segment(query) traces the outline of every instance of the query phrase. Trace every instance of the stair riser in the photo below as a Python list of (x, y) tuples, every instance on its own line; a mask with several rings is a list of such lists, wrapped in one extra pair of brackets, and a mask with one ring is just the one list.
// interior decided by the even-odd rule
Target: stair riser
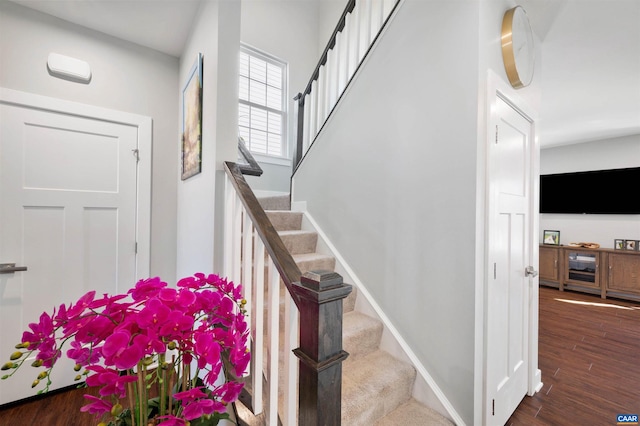
[(354, 312), (344, 316), (343, 337), (343, 349), (349, 353), (349, 356), (345, 362), (345, 368), (349, 368), (352, 363), (356, 362), (364, 356), (378, 349), (382, 333), (382, 324), (378, 321)]
[(299, 254), (311, 253), (315, 252), (317, 241), (317, 234), (313, 233), (302, 233), (300, 234), (294, 234), (282, 235), (281, 233), (281, 238), (287, 249), (292, 255)]
[(283, 211), (268, 211), (267, 214), (272, 224), (277, 231), (300, 230), (302, 221), (302, 213), (297, 212)]

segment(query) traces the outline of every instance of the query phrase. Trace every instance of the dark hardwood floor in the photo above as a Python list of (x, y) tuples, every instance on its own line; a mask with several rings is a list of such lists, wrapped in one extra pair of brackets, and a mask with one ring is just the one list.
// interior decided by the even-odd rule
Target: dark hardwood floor
[[(640, 304), (609, 299), (541, 287), (540, 291), (539, 360), (544, 386), (535, 396), (525, 398), (506, 424), (512, 426), (551, 425), (555, 426), (572, 425), (616, 425), (616, 414), (640, 414)], [(87, 389), (68, 391), (15, 405), (0, 408), (0, 426), (82, 426), (95, 424), (93, 416), (78, 411), (85, 402), (82, 395)]]
[(539, 335), (539, 366), (542, 372), (543, 389), (534, 396), (525, 397), (506, 425), (512, 426), (549, 425), (615, 425), (617, 414), (640, 414), (640, 304), (610, 299), (604, 300), (600, 297), (540, 287)]

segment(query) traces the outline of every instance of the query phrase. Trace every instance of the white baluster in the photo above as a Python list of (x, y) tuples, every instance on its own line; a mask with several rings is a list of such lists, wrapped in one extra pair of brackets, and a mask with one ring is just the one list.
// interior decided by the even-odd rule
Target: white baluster
[(353, 11), (348, 15), (349, 31), (349, 38), (348, 42), (349, 46), (348, 48), (347, 79), (350, 80), (354, 74), (359, 64), (360, 22), (360, 9), (356, 3)]
[(268, 342), (269, 346), (268, 357), (268, 368), (269, 400), (268, 425), (277, 425), (278, 415), (278, 370), (279, 366), (278, 362), (279, 352), (279, 298), (280, 276), (271, 258), (269, 256), (268, 267), (268, 274), (269, 278), (268, 285)]
[(225, 173), (225, 196), (224, 219), (225, 226), (224, 229), (224, 270), (223, 274), (228, 277), (232, 274), (233, 264), (232, 258), (233, 248), (233, 214), (235, 202), (237, 199), (235, 189), (232, 184), (230, 179)]
[[(338, 70), (338, 63), (339, 61), (337, 49), (338, 45), (338, 38), (336, 38), (336, 43), (333, 48), (328, 52), (326, 65), (327, 75), (327, 99), (325, 109), (325, 117), (327, 117), (335, 104), (337, 96)], [(337, 37), (339, 37), (338, 33)]]
[(310, 135), (311, 131), (312, 103), (311, 94), (304, 95), (304, 101), (303, 140), (303, 146), (302, 150), (301, 157), (305, 155), (309, 147), (310, 141), (311, 140)]
[(370, 40), (373, 41), (377, 35), (382, 25), (383, 19), (383, 7), (384, 5), (382, 0), (371, 0), (371, 15), (370, 36)]
[(347, 14), (345, 18), (345, 25), (336, 42), (337, 55), (338, 61), (336, 99), (338, 99), (342, 94), (346, 86), (348, 79), (347, 75), (348, 71), (349, 40), (351, 32), (350, 23), (351, 14)]
[(370, 30), (371, 26), (371, 0), (361, 0), (355, 4), (359, 9), (359, 40), (358, 63), (360, 63), (368, 50), (371, 42), (371, 34)]
[(247, 302), (246, 306), (250, 306), (252, 297), (251, 292), (253, 261), (253, 242), (254, 228), (249, 215), (245, 212), (244, 216), (243, 227), (242, 256), (242, 278), (241, 283), (243, 286), (243, 296)]
[(317, 80), (312, 81), (310, 96), (311, 94), (310, 111), (310, 129), (309, 138), (311, 144), (316, 136), (318, 132), (318, 84)]
[(235, 282), (240, 282), (241, 278), (241, 248), (242, 226), (243, 207), (242, 203), (237, 196), (234, 205), (232, 228), (234, 239), (233, 237), (232, 266), (232, 272), (229, 278)]
[(317, 123), (317, 129), (316, 134), (322, 127), (326, 118), (326, 69), (324, 65), (319, 68), (317, 83)]
[(298, 378), (298, 360), (292, 351), (299, 346), (299, 312), (288, 290), (285, 294), (285, 316), (284, 351), (285, 356), (284, 363), (285, 375), (284, 382), (285, 390), (284, 411), (284, 426), (297, 424)]
[(383, 21), (387, 19), (391, 13), (394, 7), (398, 0), (382, 0), (383, 2)]
[(255, 263), (253, 271), (253, 301), (253, 315), (250, 315), (253, 344), (251, 360), (252, 364), (251, 377), (252, 381), (253, 397), (252, 402), (255, 415), (262, 413), (263, 409), (263, 380), (264, 338), (264, 294), (265, 272), (265, 251), (264, 244), (260, 238), (256, 238), (254, 249), (254, 257)]

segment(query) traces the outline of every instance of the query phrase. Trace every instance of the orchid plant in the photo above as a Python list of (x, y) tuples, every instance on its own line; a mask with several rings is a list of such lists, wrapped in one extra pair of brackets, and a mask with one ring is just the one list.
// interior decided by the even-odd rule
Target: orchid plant
[(51, 314), (44, 312), (37, 323), (31, 323), (10, 358), (1, 368), (10, 372), (1, 378), (8, 379), (35, 353), (32, 366), (41, 369), (31, 387), (45, 386), (37, 394), (47, 392), (51, 384), (50, 373), (67, 346), (66, 356), (75, 362), (76, 381), (85, 381), (86, 386), (100, 386), (99, 396), (85, 395), (88, 402), (80, 411), (95, 414), (100, 426), (145, 426), (214, 425), (228, 416), (226, 405), (237, 399), (243, 385), (236, 378), (244, 374), (250, 359), (247, 343), (248, 333), (241, 287), (218, 276), (198, 273), (191, 277), (182, 278), (174, 289), (158, 278), (142, 279), (126, 294), (96, 298), (96, 291), (91, 291), (69, 306), (63, 304)]

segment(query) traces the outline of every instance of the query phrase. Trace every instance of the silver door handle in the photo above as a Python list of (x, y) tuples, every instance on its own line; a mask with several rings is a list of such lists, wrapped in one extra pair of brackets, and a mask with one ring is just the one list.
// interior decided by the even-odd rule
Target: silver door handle
[(4, 274), (22, 271), (27, 271), (27, 267), (25, 266), (14, 266), (17, 264), (13, 263), (2, 263), (4, 264), (0, 264), (0, 274)]
[(527, 266), (525, 269), (525, 276), (531, 277), (535, 277), (538, 276), (538, 273), (533, 266)]

